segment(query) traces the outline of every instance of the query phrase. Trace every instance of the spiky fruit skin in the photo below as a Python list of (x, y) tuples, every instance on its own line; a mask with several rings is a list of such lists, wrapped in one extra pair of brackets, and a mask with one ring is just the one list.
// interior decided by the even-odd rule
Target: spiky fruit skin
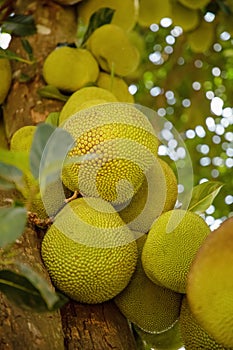
[[(112, 72), (117, 75), (121, 77), (126, 76), (136, 70), (139, 64), (140, 60), (140, 55), (136, 47), (132, 45), (128, 37), (126, 32), (120, 27), (116, 25), (112, 24), (106, 24), (96, 29), (90, 37), (87, 44), (89, 49), (95, 57), (98, 62), (100, 66), (104, 71), (109, 73)], [(108, 45), (104, 44), (108, 41)]]
[(192, 212), (178, 209), (175, 209), (162, 214), (154, 223), (149, 231), (148, 238), (143, 248), (142, 259), (143, 267), (148, 277), (152, 280), (158, 281), (166, 287), (181, 293), (186, 293), (186, 284), (188, 272), (191, 264), (198, 250), (205, 239), (210, 232), (209, 228), (205, 221), (198, 215)]
[(133, 0), (118, 1), (118, 0), (86, 0), (81, 2), (77, 8), (78, 13), (78, 17), (83, 24), (88, 25), (88, 23), (92, 14), (102, 8), (107, 7), (115, 10), (111, 23), (120, 26), (123, 30), (129, 31), (133, 28), (136, 23), (137, 15), (137, 9), (135, 5), (135, 1)]
[(154, 164), (145, 176), (144, 180), (140, 188), (127, 205), (124, 204), (122, 209), (118, 208), (117, 209), (124, 222), (128, 225), (130, 229), (141, 232), (147, 233), (155, 220), (163, 212), (165, 212), (174, 208), (177, 198), (178, 190), (176, 177), (172, 169), (166, 162), (159, 158), (154, 158)]
[(126, 83), (122, 78), (118, 77), (117, 76), (113, 77), (109, 74), (108, 73), (100, 72), (96, 84), (100, 87), (110, 91), (110, 92), (114, 94), (119, 102), (135, 103), (134, 102), (134, 98), (130, 93), (128, 89), (128, 85)]
[(114, 94), (107, 90), (99, 87), (91, 86), (93, 87), (85, 87), (73, 93), (63, 107), (60, 114), (59, 119), (59, 125), (61, 125), (70, 117), (81, 110), (88, 107), (91, 107), (91, 101), (97, 100), (99, 101), (93, 102), (93, 106), (94, 105), (101, 103), (101, 100), (103, 103), (110, 102), (117, 102), (118, 100)]
[(47, 84), (57, 87), (58, 89), (70, 92), (73, 92), (85, 86), (86, 84), (95, 82), (98, 76), (99, 72), (99, 68), (97, 63), (94, 57), (88, 50), (84, 49), (76, 48), (72, 48), (67, 46), (63, 46), (55, 49), (48, 55), (44, 62), (43, 69), (43, 76)]
[[(70, 133), (75, 141), (74, 146), (68, 153), (64, 163), (62, 178), (66, 187), (73, 191), (78, 190), (83, 196), (92, 197), (98, 197), (115, 204), (119, 204), (128, 201), (139, 188), (142, 183), (145, 172), (152, 166), (154, 158), (157, 154), (158, 144), (158, 140), (155, 135), (153, 128), (146, 116), (133, 106), (129, 104), (117, 103), (111, 103), (95, 106), (89, 109), (80, 111), (74, 118), (69, 118), (62, 128)], [(78, 162), (74, 159), (78, 157), (82, 157)]]
[(209, 0), (179, 0), (179, 1), (183, 6), (187, 6), (186, 7), (194, 10), (195, 9), (201, 9), (205, 7), (209, 2)]
[(41, 251), (43, 260), (53, 282), (56, 287), (73, 299), (83, 303), (101, 303), (114, 297), (126, 287), (135, 269), (138, 254), (137, 251), (137, 246), (132, 233), (124, 224), (111, 205), (99, 199), (91, 198), (86, 199), (82, 198), (78, 198), (63, 208), (57, 216), (54, 223), (49, 229), (43, 238)]
[(215, 341), (199, 324), (193, 315), (191, 311), (188, 303), (187, 296), (183, 297), (180, 315), (180, 321), (181, 335), (184, 342), (185, 349), (189, 350), (202, 349), (225, 350), (229, 350), (233, 348), (227, 348), (220, 344)]
[(7, 59), (2, 58), (1, 60), (0, 58), (0, 75), (1, 79), (0, 88), (0, 104), (2, 104), (7, 96), (8, 93), (10, 88), (12, 79), (12, 75), (10, 61)]
[(170, 1), (168, 0), (156, 0), (158, 1), (150, 0), (140, 0), (139, 14), (138, 17), (138, 23), (143, 26), (148, 27), (153, 23), (159, 23), (162, 18), (171, 16), (170, 15), (171, 7)]
[(146, 276), (141, 263), (141, 257), (142, 249), (146, 240), (147, 235), (142, 235), (137, 241), (139, 255), (136, 269), (127, 287), (119, 294), (114, 299), (114, 300), (120, 310), (127, 319), (145, 331), (156, 333), (161, 332), (169, 328), (178, 319), (182, 296), (182, 295), (173, 291), (155, 284)]
[(233, 218), (229, 218), (222, 223), (219, 228), (213, 231), (206, 239), (198, 251), (188, 274), (187, 289), (187, 296), (191, 311), (197, 320), (206, 332), (218, 342), (226, 347), (233, 348), (233, 282), (232, 278), (233, 272)]

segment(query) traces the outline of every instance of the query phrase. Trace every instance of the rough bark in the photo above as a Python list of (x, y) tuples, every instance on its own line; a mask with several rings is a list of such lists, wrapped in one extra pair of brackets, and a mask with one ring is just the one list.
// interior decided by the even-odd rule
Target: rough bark
[(114, 303), (111, 301), (100, 304), (92, 305), (79, 304), (71, 301), (61, 309), (63, 327), (64, 331), (64, 338), (65, 348), (68, 350), (82, 350), (86, 349), (101, 350), (109, 349), (124, 350), (136, 350), (136, 344), (126, 319), (122, 315)]
[[(5, 296), (0, 295), (0, 350), (35, 350), (53, 350), (68, 349), (86, 350), (99, 349), (104, 350), (113, 349), (126, 350), (137, 349), (128, 323), (112, 301), (98, 305), (83, 305), (72, 301), (62, 308), (62, 312), (42, 314), (27, 312), (8, 302)], [(39, 29), (37, 34), (27, 38), (32, 46), (34, 55), (37, 61), (36, 65), (29, 66), (18, 62), (12, 62), (14, 77), (8, 97), (4, 107), (4, 120), (8, 143), (16, 130), (25, 125), (34, 125), (44, 121), (49, 112), (60, 111), (64, 102), (40, 98), (36, 90), (45, 84), (41, 75), (43, 62), (48, 53), (60, 42), (74, 42), (76, 34), (76, 7), (63, 7), (53, 1), (29, 0), (17, 0), (15, 13), (33, 14)], [(19, 258), (32, 266), (49, 280), (40, 257), (40, 240), (34, 230), (27, 229), (21, 239), (16, 243), (15, 248), (19, 253)], [(26, 54), (22, 49), (19, 37), (12, 40), (10, 49), (26, 58)], [(29, 82), (19, 82), (17, 78), (22, 73), (32, 76)]]

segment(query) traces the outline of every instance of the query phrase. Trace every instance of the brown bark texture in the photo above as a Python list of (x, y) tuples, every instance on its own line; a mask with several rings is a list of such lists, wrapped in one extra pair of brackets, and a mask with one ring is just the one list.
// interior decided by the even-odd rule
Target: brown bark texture
[[(60, 311), (47, 313), (28, 312), (9, 302), (5, 296), (0, 293), (0, 350), (58, 350), (62, 349), (73, 350), (106, 350), (110, 349), (123, 350), (133, 350), (137, 348), (128, 323), (112, 301), (97, 305), (86, 305), (71, 301), (64, 306)], [(3, 107), (5, 132), (8, 143), (16, 130), (25, 125), (35, 125), (43, 121), (50, 112), (60, 111), (64, 103), (56, 100), (41, 98), (36, 91), (45, 84), (41, 75), (43, 62), (48, 53), (54, 49), (59, 42), (75, 42), (77, 26), (76, 10), (75, 6), (62, 6), (56, 2), (39, 0), (32, 1), (28, 0), (17, 0), (15, 8), (16, 13), (33, 15), (37, 26), (38, 31), (35, 35), (27, 37), (33, 49), (33, 53), (36, 59), (36, 64), (32, 65), (16, 62), (12, 62), (13, 79), (11, 89)], [(30, 265), (50, 282), (49, 277), (43, 265), (40, 254), (40, 248), (41, 238), (34, 229), (27, 228), (21, 238), (15, 243), (14, 248), (18, 259)], [(27, 58), (19, 38), (13, 38), (10, 49), (23, 57)], [(19, 82), (18, 78), (21, 73), (31, 76), (31, 80), (26, 82)], [(1, 198), (11, 197), (12, 193), (0, 193), (0, 206), (5, 205)]]

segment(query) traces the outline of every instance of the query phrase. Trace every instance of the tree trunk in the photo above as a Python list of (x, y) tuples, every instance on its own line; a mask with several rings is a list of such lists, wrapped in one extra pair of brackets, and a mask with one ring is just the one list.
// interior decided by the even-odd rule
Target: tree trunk
[[(5, 296), (0, 295), (0, 350), (58, 350), (62, 349), (99, 350), (115, 349), (122, 350), (132, 350), (137, 348), (128, 323), (112, 301), (97, 305), (86, 305), (71, 301), (64, 306), (60, 312), (42, 314), (26, 311), (10, 303)], [(60, 111), (64, 102), (48, 99), (41, 99), (36, 90), (45, 84), (41, 75), (43, 62), (48, 53), (54, 49), (59, 42), (74, 42), (76, 38), (77, 23), (75, 6), (63, 7), (54, 2), (38, 0), (34, 1), (26, 0), (18, 0), (16, 4), (15, 12), (22, 14), (33, 14), (39, 30), (37, 34), (27, 38), (32, 46), (34, 55), (37, 61), (36, 66), (12, 61), (12, 66), (14, 77), (9, 95), (4, 105), (4, 121), (8, 143), (16, 130), (25, 125), (34, 125), (44, 121), (49, 112)], [(38, 271), (49, 280), (47, 273), (42, 263), (40, 255), (40, 239), (34, 230), (27, 228), (22, 238), (14, 245), (20, 260), (27, 263)], [(10, 49), (27, 59), (19, 38), (13, 38)], [(18, 78), (21, 73), (31, 76), (31, 80), (27, 82), (19, 82)]]

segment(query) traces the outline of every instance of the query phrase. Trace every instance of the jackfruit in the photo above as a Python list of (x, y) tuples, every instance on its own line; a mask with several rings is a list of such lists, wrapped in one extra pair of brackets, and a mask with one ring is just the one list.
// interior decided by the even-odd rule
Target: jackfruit
[[(199, 26), (192, 31), (192, 32), (188, 33), (187, 37), (187, 41), (192, 51), (196, 53), (202, 53), (208, 50), (214, 42), (215, 28), (214, 24), (211, 22), (212, 23), (207, 22), (203, 19)], [(202, 38), (202, 40), (199, 39)]]
[(122, 77), (126, 76), (136, 70), (139, 64), (140, 60), (140, 55), (136, 47), (132, 45), (128, 37), (126, 32), (120, 27), (116, 25), (112, 24), (106, 24), (96, 29), (92, 34), (88, 40), (87, 45), (88, 48), (92, 53), (94, 55), (100, 66), (105, 72), (112, 72), (117, 75)]
[(66, 187), (73, 191), (78, 190), (83, 196), (92, 197), (99, 197), (116, 205), (127, 201), (136, 193), (143, 181), (144, 174), (153, 164), (154, 157), (157, 157), (158, 144), (158, 140), (151, 124), (145, 115), (136, 108), (130, 104), (118, 103), (108, 103), (101, 105), (97, 105), (88, 109), (82, 110), (75, 116), (67, 120), (63, 126), (63, 129), (70, 133), (75, 141), (74, 146), (67, 154), (62, 171), (62, 180)]
[(116, 207), (116, 208), (124, 222), (127, 224), (130, 229), (146, 233), (148, 232), (156, 218), (163, 212), (173, 209), (176, 202), (178, 191), (176, 176), (170, 166), (166, 162), (159, 158), (155, 158), (153, 166), (144, 177), (144, 180), (141, 186), (128, 205), (123, 204), (123, 209)]
[(185, 295), (182, 301), (182, 305), (180, 315), (180, 320), (181, 336), (184, 342), (185, 349), (188, 350), (210, 349), (213, 350), (225, 350), (233, 348), (227, 348), (222, 345), (218, 343), (211, 337), (207, 333), (199, 324), (193, 315), (190, 309), (186, 296)]
[(175, 209), (164, 213), (154, 222), (148, 234), (148, 238), (143, 248), (142, 259), (143, 267), (148, 277), (152, 280), (158, 281), (166, 287), (181, 293), (186, 293), (186, 283), (188, 271), (197, 251), (210, 231), (209, 227), (204, 220), (198, 215), (192, 212), (179, 209)]
[(137, 246), (132, 233), (124, 224), (119, 216), (110, 204), (100, 199), (94, 198), (79, 198), (72, 201), (63, 208), (57, 215), (53, 224), (46, 233), (43, 239), (41, 252), (43, 260), (53, 282), (56, 287), (71, 298), (79, 302), (92, 304), (93, 303), (101, 303), (114, 297), (126, 287), (135, 269), (138, 255), (137, 250)]
[(2, 104), (7, 96), (11, 85), (12, 79), (12, 74), (10, 62), (8, 59), (1, 58), (0, 61), (0, 100), (0, 104)]
[(10, 149), (13, 151), (27, 151), (29, 154), (31, 146), (35, 131), (36, 131), (36, 126), (32, 125), (27, 125), (29, 126), (24, 126), (18, 129), (13, 135), (10, 142)]
[(178, 0), (182, 5), (188, 7), (186, 8), (195, 9), (202, 9), (211, 1), (209, 0)]
[(174, 325), (167, 330), (158, 334), (153, 334), (145, 332), (136, 326), (134, 326), (134, 328), (139, 335), (144, 345), (145, 343), (148, 349), (165, 350), (177, 350), (183, 347), (183, 342), (181, 338), (180, 329), (180, 324), (179, 320), (174, 323)]
[(130, 93), (128, 89), (128, 85), (127, 84), (122, 78), (115, 76), (114, 77), (107, 73), (101, 72), (100, 71), (96, 84), (101, 88), (108, 90), (115, 95), (118, 101), (121, 102), (134, 103), (134, 98)]
[(93, 87), (95, 86), (90, 87), (86, 87), (79, 90), (73, 93), (63, 107), (60, 114), (59, 119), (59, 125), (60, 125), (66, 120), (73, 115), (79, 111), (88, 107), (91, 107), (93, 102), (93, 105), (100, 104), (98, 103), (102, 101), (98, 101), (96, 104), (93, 100), (102, 100), (104, 103), (107, 102), (116, 102), (118, 101), (115, 95), (109, 91), (105, 89), (99, 87)]
[(138, 21), (138, 22), (141, 26), (150, 27), (151, 24), (155, 23), (159, 23), (162, 18), (167, 17), (171, 17), (171, 4), (169, 0), (156, 0), (158, 1), (150, 0), (140, 0), (139, 8)]
[(215, 230), (207, 237), (198, 251), (188, 274), (187, 289), (187, 296), (191, 311), (198, 322), (205, 331), (218, 342), (226, 347), (233, 348), (233, 278), (232, 280), (233, 272), (233, 218), (229, 218), (222, 223), (219, 228)]
[(59, 89), (69, 92), (73, 92), (85, 86), (86, 84), (96, 82), (99, 72), (99, 68), (98, 64), (92, 54), (88, 50), (79, 48), (74, 48), (66, 46), (62, 46), (55, 49), (48, 55), (44, 62), (43, 69), (43, 76), (47, 84), (54, 86)]
[(172, 7), (171, 12), (171, 17), (174, 25), (181, 26), (184, 31), (189, 31), (194, 29), (198, 26), (200, 18), (201, 18), (199, 13), (198, 10), (192, 10), (182, 5), (177, 1), (171, 3)]
[(78, 5), (77, 9), (78, 13), (78, 17), (84, 25), (88, 25), (91, 16), (98, 10), (102, 8), (110, 8), (115, 10), (111, 23), (119, 26), (125, 30), (128, 31), (132, 29), (136, 23), (137, 15), (137, 8), (136, 4), (134, 0), (127, 0), (123, 1), (115, 0), (86, 0)]
[(124, 290), (114, 298), (114, 301), (122, 313), (128, 320), (147, 332), (159, 333), (171, 327), (178, 318), (182, 297), (182, 295), (171, 290), (154, 284), (145, 274), (141, 262), (141, 257), (142, 249), (146, 240), (147, 235), (142, 235), (137, 241), (139, 256), (135, 272), (131, 278), (130, 282)]

